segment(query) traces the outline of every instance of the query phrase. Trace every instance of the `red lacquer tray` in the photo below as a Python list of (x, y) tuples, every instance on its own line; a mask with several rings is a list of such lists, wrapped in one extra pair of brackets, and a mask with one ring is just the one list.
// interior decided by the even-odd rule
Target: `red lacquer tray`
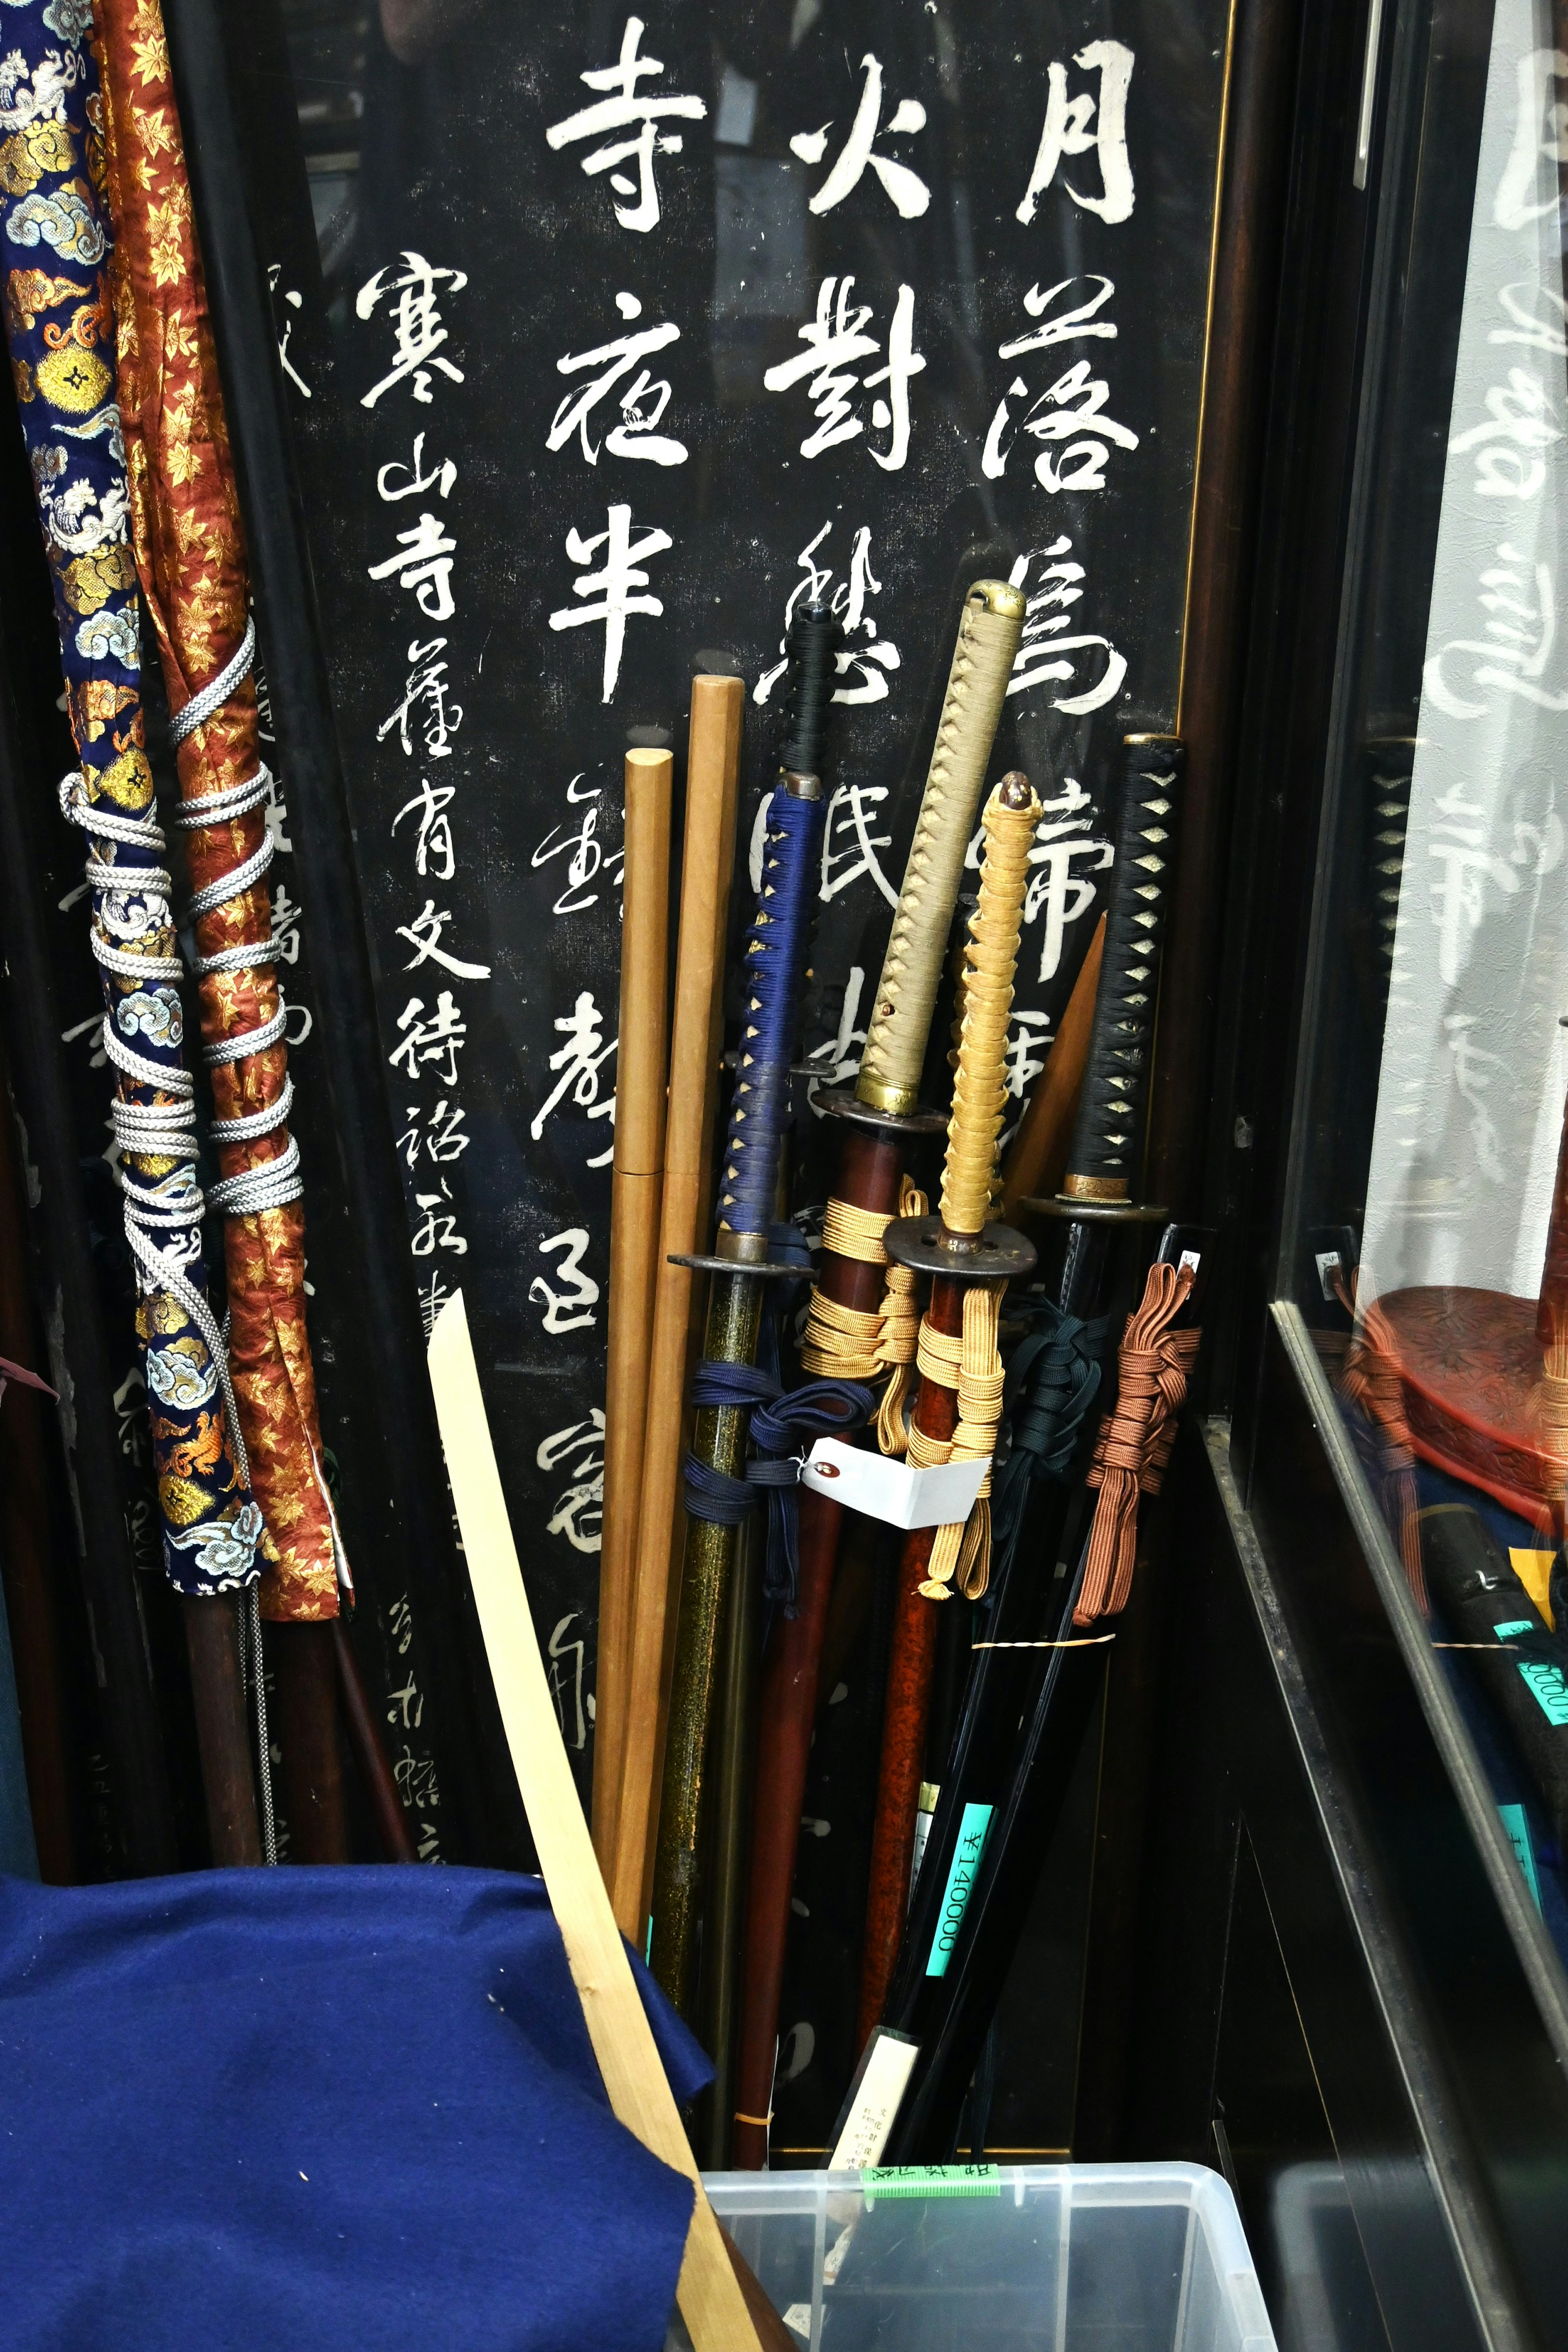
[(1506, 1507), (1545, 1529), (1561, 1527), (1564, 1462), (1545, 1447), (1537, 1399), (1542, 1377), (1542, 1350), (1536, 1334), (1537, 1300), (1462, 1286), (1426, 1286), (1390, 1292), (1376, 1303), (1393, 1337), (1412, 1443), (1416, 1454), (1442, 1471), (1480, 1487)]

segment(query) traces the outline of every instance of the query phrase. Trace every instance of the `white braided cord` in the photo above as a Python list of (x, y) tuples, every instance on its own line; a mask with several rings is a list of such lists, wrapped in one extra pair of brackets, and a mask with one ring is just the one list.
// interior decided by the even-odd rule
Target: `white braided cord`
[(250, 1114), (227, 1119), (214, 1119), (210, 1122), (209, 1136), (216, 1143), (235, 1143), (247, 1141), (270, 1131), (287, 1121), (294, 1096), (293, 1079), (286, 1076), (283, 1088), (277, 1100)]
[[(260, 1166), (221, 1180), (210, 1187), (211, 1201), (227, 1215), (250, 1216), (303, 1197), (298, 1145), (291, 1137), (283, 1153)], [(273, 780), (264, 761), (252, 777), (221, 790), (183, 800), (175, 819), (183, 830), (219, 825), (246, 814), (267, 800)], [(244, 637), (235, 656), (218, 675), (191, 698), (171, 722), (176, 746), (210, 719), (249, 674), (256, 654), (255, 618), (248, 618)], [(270, 830), (254, 853), (195, 892), (184, 912), (192, 923), (242, 897), (268, 872), (277, 850)], [(285, 1037), (287, 1014), (282, 1007), (269, 1021), (203, 1046), (205, 1066), (215, 1068), (264, 1052)], [(242, 943), (193, 958), (198, 976), (258, 968), (277, 962), (282, 950), (275, 940), (254, 946)], [(213, 1121), (210, 1131), (215, 1143), (249, 1141), (284, 1124), (293, 1090), (287, 1081), (278, 1102), (244, 1118)]]
[(206, 720), (229, 698), (248, 674), (255, 657), (256, 637), (254, 617), (247, 617), (246, 632), (239, 648), (223, 670), (204, 688), (198, 690), (171, 719), (171, 734), (176, 747)]
[(209, 1066), (217, 1066), (266, 1051), (285, 1037), (287, 1009), (280, 1007), (277, 1013), (257, 1027), (203, 1045), (203, 1061)]
[(209, 956), (197, 955), (192, 958), (192, 969), (199, 976), (260, 966), (278, 961), (282, 950), (279, 943), (276, 940), (253, 946), (244, 942), (215, 951)]
[(183, 800), (175, 814), (175, 823), (184, 829), (229, 821), (249, 812), (266, 800), (273, 781), (270, 772), (263, 762), (253, 778), (215, 792)]
[(259, 847), (246, 859), (196, 892), (185, 909), (186, 919), (193, 922), (230, 901), (243, 896), (269, 868), (275, 855), (275, 845), (271, 834), (267, 833)]

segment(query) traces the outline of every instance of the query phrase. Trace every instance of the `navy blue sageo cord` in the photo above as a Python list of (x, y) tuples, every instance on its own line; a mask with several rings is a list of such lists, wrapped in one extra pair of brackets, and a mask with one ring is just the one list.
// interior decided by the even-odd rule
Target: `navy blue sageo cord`
[(1021, 1533), (1029, 1491), (1035, 1478), (1065, 1479), (1071, 1473), (1083, 1424), (1102, 1384), (1102, 1363), (1110, 1342), (1113, 1318), (1109, 1314), (1085, 1322), (1044, 1299), (1036, 1309), (1042, 1326), (1019, 1345), (1009, 1367), (1004, 1391), (1003, 1419), (1011, 1432), (1009, 1456), (993, 1479), (992, 1513), (993, 1586), (999, 1581)]
[(749, 1441), (758, 1451), (744, 1478), (735, 1478), (703, 1463), (688, 1449), (684, 1459), (685, 1508), (690, 1516), (722, 1525), (739, 1526), (763, 1493), (767, 1495), (769, 1527), (763, 1598), (794, 1615), (798, 1593), (797, 1486), (806, 1441), (825, 1434), (842, 1435), (864, 1424), (877, 1408), (874, 1392), (862, 1384), (830, 1379), (810, 1381), (782, 1396), (778, 1378), (761, 1368), (703, 1359), (693, 1382), (693, 1400), (697, 1408), (754, 1408)]
[(769, 802), (758, 908), (742, 953), (746, 999), (718, 1205), (718, 1224), (736, 1233), (766, 1235), (773, 1220), (779, 1149), (789, 1109), (789, 1065), (815, 902), (824, 803), (798, 798), (780, 786)]

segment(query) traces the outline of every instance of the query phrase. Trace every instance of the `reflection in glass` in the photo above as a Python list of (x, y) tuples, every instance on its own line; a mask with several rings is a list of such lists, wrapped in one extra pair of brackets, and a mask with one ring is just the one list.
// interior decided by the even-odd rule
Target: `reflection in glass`
[(1535, 1902), (1568, 1952), (1562, 1866), (1568, 1825), (1568, 1591), (1560, 1554), (1568, 1462), (1568, 1190), (1560, 1172), (1568, 1076), (1568, 652), (1560, 642), (1559, 599), (1568, 509), (1568, 342), (1562, 254), (1563, 96), (1550, 8), (1540, 0), (1498, 0), (1494, 12), (1430, 9), (1421, 26), (1405, 144), (1393, 138), (1387, 203), (1402, 206), (1404, 306), (1373, 350), (1368, 534), (1354, 566), (1348, 730), (1331, 803), (1336, 856), (1316, 1003), (1311, 1122), (1292, 1276), (1420, 1608), (1449, 1668)]

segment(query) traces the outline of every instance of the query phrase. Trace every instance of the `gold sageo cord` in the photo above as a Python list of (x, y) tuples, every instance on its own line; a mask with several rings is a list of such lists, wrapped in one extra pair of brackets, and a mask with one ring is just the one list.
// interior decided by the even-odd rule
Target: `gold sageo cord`
[[(1030, 846), (1042, 810), (1027, 780), (1015, 774), (998, 787), (984, 814), (985, 840), (978, 905), (970, 919), (961, 977), (962, 1015), (955, 1054), (956, 1076), (941, 1204), (943, 1224), (950, 1234), (975, 1236), (985, 1227), (1006, 1091), (1006, 1045)], [(918, 1338), (918, 1367), (923, 1376), (957, 1391), (957, 1422), (950, 1439), (939, 1442), (911, 1427), (908, 1457), (915, 1465), (989, 1458), (994, 1453), (1004, 1386), (997, 1335), (1006, 1282), (974, 1283), (965, 1294), (961, 1337), (941, 1333), (925, 1318)], [(990, 1531), (988, 1472), (967, 1522), (938, 1528), (920, 1591), (934, 1601), (949, 1598), (955, 1582), (972, 1600), (983, 1595), (988, 1578)]]

